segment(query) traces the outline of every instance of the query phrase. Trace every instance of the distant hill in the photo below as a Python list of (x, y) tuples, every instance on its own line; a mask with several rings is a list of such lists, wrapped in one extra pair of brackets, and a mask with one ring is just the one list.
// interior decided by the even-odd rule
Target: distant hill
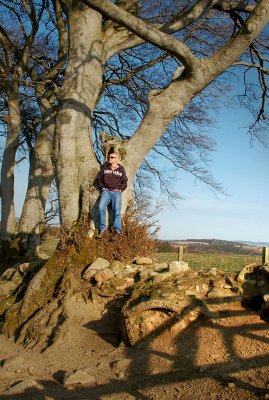
[(269, 247), (269, 242), (260, 242), (244, 241), (240, 241), (240, 243), (246, 244), (251, 246), (264, 247)]
[(260, 243), (253, 242), (239, 241), (231, 241), (215, 239), (188, 239), (182, 240), (178, 239), (176, 240), (172, 240), (166, 241), (176, 248), (182, 246), (186, 247), (188, 252), (193, 253), (214, 253), (221, 254), (221, 253), (243, 254), (247, 255), (254, 254), (262, 254), (262, 247), (266, 247), (269, 246), (269, 243), (264, 242)]

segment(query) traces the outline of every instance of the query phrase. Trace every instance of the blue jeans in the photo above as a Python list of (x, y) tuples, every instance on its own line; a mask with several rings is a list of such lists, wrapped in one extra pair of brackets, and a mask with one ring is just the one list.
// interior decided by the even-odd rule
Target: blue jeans
[(107, 229), (106, 222), (106, 212), (108, 204), (111, 202), (112, 209), (113, 213), (113, 225), (115, 229), (117, 232), (121, 232), (122, 228), (121, 221), (121, 216), (122, 196), (122, 192), (112, 191), (105, 189), (102, 192), (98, 207), (99, 213), (99, 231), (103, 231)]

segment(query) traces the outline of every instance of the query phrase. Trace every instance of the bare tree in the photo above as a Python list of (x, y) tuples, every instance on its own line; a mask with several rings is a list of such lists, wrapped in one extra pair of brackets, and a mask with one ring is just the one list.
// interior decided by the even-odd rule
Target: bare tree
[(19, 226), (19, 234), (22, 247), (30, 253), (38, 251), (38, 247), (40, 243), (40, 236), (44, 227), (45, 209), (47, 200), (49, 193), (52, 180), (54, 176), (54, 170), (52, 160), (52, 154), (54, 138), (56, 118), (56, 93), (59, 82), (59, 76), (64, 69), (68, 48), (68, 43), (66, 22), (63, 17), (59, 1), (52, 1), (52, 9), (47, 5), (48, 23), (52, 23), (52, 29), (57, 31), (58, 39), (58, 48), (57, 55), (49, 58), (46, 52), (47, 46), (42, 45), (47, 39), (43, 37), (43, 43), (35, 43), (31, 59), (27, 65), (27, 72), (31, 79), (31, 83), (35, 89), (35, 95), (41, 114), (41, 127), (31, 153), (28, 183), (28, 187)]
[[(2, 240), (7, 240), (14, 236), (16, 224), (15, 223), (14, 196), (14, 175), (15, 157), (19, 142), (20, 124), (19, 89), (20, 85), (20, 81), (23, 75), (28, 57), (30, 48), (35, 38), (38, 28), (38, 22), (40, 19), (43, 11), (42, 6), (38, 15), (36, 15), (33, 9), (28, 10), (28, 16), (34, 17), (34, 21), (29, 18), (31, 29), (29, 34), (26, 30), (22, 30), (23, 43), (20, 45), (14, 44), (9, 35), (2, 25), (0, 28), (1, 54), (0, 64), (1, 82), (6, 93), (8, 114), (5, 119), (7, 124), (7, 138), (3, 156), (1, 172), (1, 184), (4, 189), (1, 194), (2, 209), (1, 224), (1, 236)], [(13, 13), (20, 23), (22, 22), (18, 8), (16, 11), (10, 2), (6, 7)]]
[[(262, 31), (268, 21), (268, 5), (263, 1), (247, 5), (221, 1), (196, 1), (186, 7), (186, 2), (179, 2), (179, 11), (170, 20), (154, 24), (143, 19), (143, 10), (139, 10), (141, 17), (136, 16), (138, 1), (128, 1), (117, 6), (108, 0), (99, 1), (82, 0), (87, 7), (77, 4), (72, 10), (72, 3), (66, 3), (70, 30), (70, 44), (68, 66), (65, 80), (61, 90), (61, 101), (57, 121), (57, 135), (58, 151), (56, 157), (57, 174), (59, 185), (62, 224), (66, 227), (70, 226), (82, 216), (87, 214), (97, 199), (93, 190), (88, 191), (99, 168), (91, 139), (93, 114), (104, 86), (103, 77), (105, 65), (115, 55), (124, 50), (149, 43), (169, 55), (173, 61), (174, 71), (166, 80), (165, 85), (157, 85), (148, 92), (140, 123), (134, 133), (121, 143), (125, 167), (131, 183), (149, 150), (153, 148), (171, 123), (182, 112), (183, 108), (225, 71), (230, 67), (237, 65), (240, 59), (245, 60), (249, 47), (262, 48), (255, 40)], [(264, 75), (266, 71), (258, 62), (256, 68)], [(148, 20), (150, 8), (144, 13)], [(103, 21), (101, 14), (107, 19)], [(266, 85), (262, 88), (266, 92)], [(255, 63), (250, 61), (254, 68)]]
[[(3, 55), (8, 52), (11, 61), (2, 75), (4, 87), (14, 86), (8, 76), (14, 76), (13, 67), (20, 72), (17, 92), (21, 86), (21, 92), (18, 96), (18, 116), (22, 111), (22, 118), (17, 121), (16, 143), (14, 143), (12, 156), (14, 161), (18, 145), (26, 144), (28, 148), (30, 163), (28, 187), (19, 226), (19, 234), (22, 250), (35, 251), (38, 246), (44, 223), (45, 206), (54, 172), (51, 158), (55, 128), (56, 103), (55, 91), (65, 64), (68, 48), (68, 43), (66, 22), (58, 0), (48, 2), (42, 1), (38, 5), (30, 1), (24, 2), (20, 5), (11, 0), (6, 4), (2, 4), (2, 8), (10, 14), (11, 24), (4, 20), (1, 29), (4, 46)], [(2, 201), (2, 215), (8, 214), (10, 206), (12, 205), (14, 220), (15, 216), (12, 196), (8, 194), (14, 186), (14, 182), (10, 182), (10, 186), (5, 191)], [(39, 112), (39, 116), (31, 117), (32, 112), (29, 103), (31, 96), (35, 98)], [(5, 155), (2, 165), (3, 176), (2, 181), (3, 186), (6, 174), (5, 170), (9, 168)], [(2, 218), (2, 232), (6, 229), (11, 232), (4, 218)], [(18, 41), (18, 32), (22, 32), (23, 40)], [(4, 240), (12, 236), (1, 235)], [(28, 34), (29, 26), (32, 27), (32, 33)], [(47, 32), (40, 37), (40, 30)], [(22, 140), (18, 141), (20, 131)], [(22, 56), (23, 50), (26, 55)], [(12, 233), (14, 237), (14, 228)], [(35, 135), (31, 134), (35, 131)]]

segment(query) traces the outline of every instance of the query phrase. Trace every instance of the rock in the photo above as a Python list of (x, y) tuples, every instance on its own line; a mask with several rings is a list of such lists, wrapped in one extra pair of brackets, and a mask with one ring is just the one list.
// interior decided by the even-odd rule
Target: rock
[(4, 392), (5, 395), (12, 395), (19, 394), (25, 391), (34, 387), (35, 388), (41, 391), (42, 390), (44, 390), (44, 386), (32, 379), (27, 379), (18, 383), (14, 386)]
[(30, 262), (26, 262), (19, 265), (18, 270), (23, 274), (25, 274), (31, 271), (32, 271), (40, 265), (40, 261), (34, 261)]
[(96, 270), (102, 270), (108, 268), (110, 265), (109, 261), (103, 258), (99, 257), (90, 265), (90, 267), (91, 269)]
[(85, 370), (81, 369), (76, 369), (70, 371), (65, 374), (63, 381), (64, 386), (72, 385), (77, 384), (94, 384), (96, 381), (96, 379), (92, 376), (88, 374)]
[(87, 281), (90, 282), (93, 280), (94, 276), (95, 275), (97, 271), (96, 269), (92, 269), (91, 267), (88, 267), (83, 274), (83, 278)]
[(114, 276), (108, 280), (107, 281), (102, 283), (102, 285), (98, 288), (102, 291), (103, 295), (116, 295), (117, 293), (121, 293), (125, 291), (129, 287), (134, 285), (134, 279), (132, 278), (127, 277), (123, 278), (119, 278), (118, 276)]
[(154, 271), (165, 272), (166, 269), (167, 271), (168, 265), (167, 263), (166, 263), (154, 263), (153, 266)]
[(172, 274), (168, 272), (162, 272), (164, 273), (159, 273), (153, 277), (153, 282), (156, 283), (164, 281), (172, 278)]
[(2, 360), (1, 365), (3, 369), (14, 369), (14, 370), (18, 368), (18, 367), (22, 367), (25, 362), (25, 358), (21, 355), (17, 355), (19, 356), (15, 356), (5, 359), (6, 360)]
[(121, 261), (114, 260), (116, 261), (112, 261), (110, 265), (110, 268), (113, 273), (116, 274), (120, 272), (124, 271), (125, 267), (125, 263), (124, 265)]
[(195, 288), (196, 292), (201, 294), (205, 294), (204, 295), (208, 292), (210, 287), (209, 284), (204, 283), (202, 284), (196, 285)]
[(242, 282), (247, 278), (247, 274), (252, 274), (257, 267), (257, 265), (255, 264), (250, 264), (246, 266), (240, 271), (240, 272), (237, 277), (238, 282)]
[(88, 267), (86, 269), (83, 274), (83, 278), (87, 281), (89, 282), (93, 280), (97, 271), (101, 271), (108, 268), (110, 265), (109, 261), (100, 257), (99, 257)]
[(127, 288), (134, 285), (134, 279), (132, 278), (124, 278), (120, 280), (119, 279), (115, 286), (116, 291), (117, 290), (121, 290), (123, 291)]
[(145, 268), (147, 269), (142, 269), (139, 274), (140, 280), (144, 281), (157, 275), (159, 273), (157, 272), (156, 272), (151, 269)]
[(98, 285), (100, 285), (104, 282), (114, 277), (114, 275), (110, 268), (106, 268), (101, 270), (100, 270), (95, 273), (94, 278), (96, 281)]
[(172, 274), (176, 274), (184, 272), (191, 270), (190, 269), (187, 263), (183, 261), (174, 261), (170, 263), (169, 264), (168, 272)]
[(135, 263), (138, 265), (151, 265), (153, 262), (151, 258), (145, 257), (136, 257), (135, 259)]
[(114, 361), (111, 365), (111, 367), (114, 373), (117, 374), (125, 374), (129, 368), (132, 362), (132, 360), (130, 359), (122, 359), (120, 360)]
[(138, 270), (136, 270), (132, 268), (133, 269), (125, 269), (124, 271), (116, 273), (115, 276), (118, 278), (134, 278), (137, 273), (138, 273)]
[(228, 297), (233, 297), (237, 296), (237, 295), (229, 290), (226, 289), (216, 288), (211, 289), (207, 295), (208, 300), (209, 299), (215, 299), (215, 301), (222, 302)]
[(216, 276), (217, 274), (217, 269), (215, 268), (213, 268), (207, 272), (207, 276)]

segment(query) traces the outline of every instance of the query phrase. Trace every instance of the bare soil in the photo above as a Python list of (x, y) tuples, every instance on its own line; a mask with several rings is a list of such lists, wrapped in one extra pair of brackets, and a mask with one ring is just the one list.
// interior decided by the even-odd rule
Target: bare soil
[[(179, 332), (171, 326), (133, 347), (129, 347), (120, 340), (119, 329), (120, 306), (115, 301), (111, 302), (100, 300), (93, 303), (91, 316), (84, 324), (80, 314), (62, 342), (55, 345), (42, 352), (37, 349), (26, 349), (10, 339), (0, 335), (0, 357), (2, 361), (0, 372), (0, 399), (15, 399), (28, 400), (32, 399), (53, 400), (71, 399), (82, 400), (121, 400), (171, 399), (194, 400), (202, 399), (233, 400), (269, 399), (269, 334), (268, 323), (262, 321), (255, 312), (243, 309), (239, 302), (219, 305), (219, 314), (210, 318), (200, 317), (183, 331)], [(63, 383), (65, 373), (74, 369), (85, 369), (94, 379), (94, 383), (85, 386), (81, 384), (66, 386)], [(3, 360), (19, 355), (23, 356), (23, 362), (8, 368), (3, 365)], [(12, 391), (17, 383), (29, 379), (34, 380), (29, 388)], [(121, 371), (113, 367), (118, 360), (126, 360), (128, 367)]]

